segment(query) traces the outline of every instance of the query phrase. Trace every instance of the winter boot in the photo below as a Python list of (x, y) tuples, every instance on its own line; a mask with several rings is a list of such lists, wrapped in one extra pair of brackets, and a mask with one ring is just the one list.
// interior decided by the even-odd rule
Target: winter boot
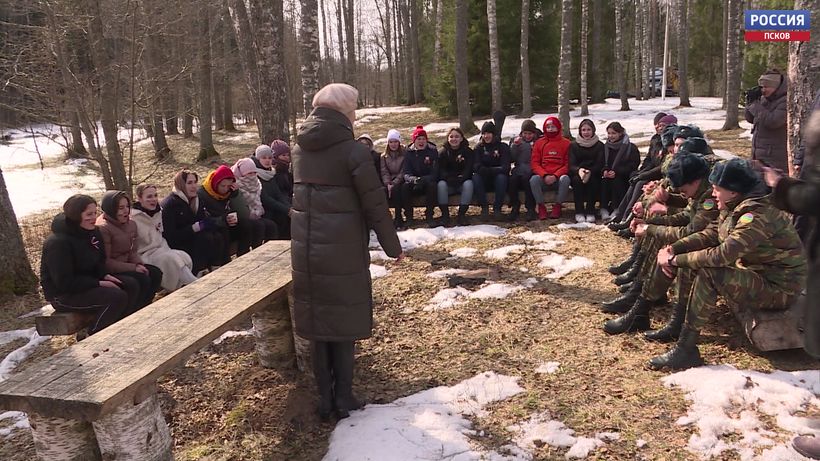
[(449, 210), (449, 206), (447, 205), (442, 205), (441, 204), (440, 209), (442, 215), (441, 220), (441, 225), (445, 227), (450, 227), (451, 225), (450, 215)]
[(343, 342), (329, 342), (331, 351), (333, 372), (335, 384), (334, 389), (333, 403), (338, 417), (341, 419), (348, 417), (350, 411), (357, 410), (361, 408), (364, 404), (353, 395), (352, 389), (355, 359), (354, 352), (354, 341), (345, 341)]
[(425, 212), (425, 220), (428, 227), (435, 227), (435, 222), (433, 216), (434, 212), (432, 207), (428, 207)]
[(511, 222), (515, 222), (519, 218), (520, 212), (520, 206), (513, 206), (511, 210), (510, 214), (507, 219)]
[(820, 460), (820, 436), (798, 436), (793, 439), (792, 446), (801, 455), (814, 460)]
[(408, 228), (414, 225), (414, 217), (412, 208), (410, 209), (406, 209), (404, 212), (405, 223), (405, 227)]
[(319, 417), (324, 421), (328, 421), (333, 411), (333, 374), (332, 370), (329, 343), (321, 341), (313, 341), (311, 344), (311, 355), (314, 377), (317, 385), (319, 396), (318, 411)]
[(627, 271), (613, 279), (613, 283), (617, 285), (622, 285), (633, 281), (640, 271), (641, 266), (645, 257), (644, 254), (639, 253)]
[(537, 217), (535, 210), (531, 209), (527, 209), (526, 214), (526, 221), (535, 221)]
[(489, 218), (489, 205), (481, 205), (481, 212), (480, 217), (483, 223), (490, 219)]
[(611, 301), (602, 303), (602, 311), (609, 313), (617, 313), (622, 314), (627, 312), (633, 306), (640, 296), (643, 284), (642, 282), (637, 281), (632, 284), (632, 286), (629, 291), (623, 295)]
[(633, 238), (635, 236), (633, 232), (628, 228), (624, 229), (623, 229), (616, 232), (616, 235), (622, 238), (627, 239)]
[(469, 205), (459, 205), (458, 210), (457, 220), (457, 224), (460, 226), (465, 226), (468, 224), (467, 219), (467, 212), (469, 208)]
[(697, 344), (699, 336), (699, 331), (688, 326), (684, 326), (681, 331), (675, 347), (664, 354), (653, 358), (649, 362), (649, 366), (653, 369), (658, 370), (666, 368), (677, 370), (682, 369), (686, 369), (703, 365), (704, 363), (699, 353)]
[(561, 216), (562, 205), (557, 203), (556, 203), (552, 205), (551, 210), (549, 214), (549, 218), (552, 219), (559, 219)]
[(398, 230), (400, 230), (404, 228), (404, 222), (402, 219), (401, 215), (401, 211), (398, 207), (395, 210), (394, 221), (393, 219), (394, 227)]
[(648, 340), (662, 342), (671, 342), (674, 340), (678, 339), (685, 317), (686, 307), (686, 303), (678, 299), (674, 307), (670, 320), (662, 329), (649, 331), (644, 334), (645, 338)]
[(648, 330), (650, 327), (650, 322), (649, 313), (653, 303), (640, 296), (639, 296), (631, 309), (622, 316), (616, 319), (607, 320), (604, 325), (604, 331), (609, 334), (619, 334), (629, 332)]
[(493, 206), (493, 219), (496, 221), (502, 221), (503, 217), (502, 208), (501, 206), (497, 207)]
[(629, 282), (629, 283), (622, 285), (618, 287), (618, 291), (621, 293), (625, 293), (629, 291), (631, 288), (634, 282)]
[(620, 275), (628, 271), (637, 258), (640, 251), (640, 245), (637, 241), (633, 245), (631, 254), (628, 258), (619, 264), (610, 266), (608, 270), (611, 274), (616, 275)]
[(539, 220), (543, 220), (547, 219), (547, 210), (545, 205), (543, 204), (539, 204), (537, 205), (538, 213), (538, 218)]

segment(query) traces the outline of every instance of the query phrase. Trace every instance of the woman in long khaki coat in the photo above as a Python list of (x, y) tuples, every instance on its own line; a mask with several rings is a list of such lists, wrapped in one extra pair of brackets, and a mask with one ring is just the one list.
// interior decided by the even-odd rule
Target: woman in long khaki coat
[(354, 341), (371, 336), (373, 306), (369, 265), (369, 231), (374, 230), (387, 256), (402, 258), (402, 249), (389, 213), (385, 195), (368, 148), (355, 141), (352, 127), (359, 92), (347, 84), (331, 84), (318, 91), (313, 100), (314, 109), (297, 131), (297, 144), (292, 153), (294, 184), (292, 223), (292, 263), (295, 324), (298, 335), (311, 341), (314, 373), (320, 395), (319, 416), (326, 420), (334, 410), (341, 419), (363, 405), (352, 394), (354, 355)]

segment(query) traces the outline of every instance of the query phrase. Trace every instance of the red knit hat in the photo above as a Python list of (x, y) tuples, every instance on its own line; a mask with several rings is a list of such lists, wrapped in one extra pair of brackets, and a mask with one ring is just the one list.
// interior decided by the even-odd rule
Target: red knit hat
[(428, 136), (422, 125), (417, 125), (413, 132), (412, 131), (411, 140), (414, 142), (418, 136), (422, 136), (426, 138), (428, 138)]
[(230, 167), (225, 165), (221, 165), (214, 171), (211, 182), (213, 188), (215, 191), (220, 182), (226, 179), (230, 179), (235, 180), (235, 176)]
[[(560, 136), (562, 132), (562, 123), (557, 117), (551, 116), (547, 117), (543, 124), (542, 129), (545, 136), (550, 137)], [(546, 133), (548, 133), (546, 128), (548, 123), (552, 122), (558, 129), (556, 133), (551, 136)]]

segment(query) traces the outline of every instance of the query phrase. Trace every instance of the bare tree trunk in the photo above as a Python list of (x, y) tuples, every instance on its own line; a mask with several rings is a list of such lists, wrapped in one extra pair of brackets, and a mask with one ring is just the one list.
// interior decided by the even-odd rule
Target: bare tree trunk
[[(153, 144), (156, 158), (161, 160), (166, 158), (170, 152), (165, 135), (163, 121), (162, 101), (166, 97), (164, 93), (165, 88), (158, 81), (161, 75), (162, 62), (161, 51), (161, 32), (148, 25), (146, 30), (145, 45), (143, 57), (143, 64), (149, 79), (145, 84), (152, 94), (148, 103), (150, 128), (149, 134), (153, 139)], [(151, 23), (147, 18), (156, 18), (158, 6), (155, 1), (147, 1), (142, 3), (143, 9), (142, 14), (147, 25)]]
[(403, 38), (404, 36), (402, 51), (403, 59), (406, 64), (405, 82), (406, 92), (408, 96), (407, 103), (411, 105), (417, 103), (415, 91), (413, 73), (417, 70), (413, 61), (412, 42), (412, 27), (409, 14), (409, 8), (408, 4), (409, 0), (400, 0), (400, 5), (401, 23), (403, 30)]
[(606, 94), (605, 85), (607, 82), (603, 77), (606, 72), (602, 71), (601, 54), (601, 30), (603, 26), (602, 21), (602, 11), (601, 0), (593, 0), (592, 7), (592, 16), (593, 29), (592, 36), (592, 61), (593, 65), (591, 83), (591, 98), (593, 103), (604, 102)]
[(444, 13), (442, 0), (434, 0), (434, 18), (435, 22), (434, 31), (434, 44), (433, 67), (433, 75), (438, 75), (439, 68), (442, 57), (441, 34), (442, 36), (442, 20)]
[(421, 12), (418, 7), (416, 0), (407, 0), (410, 4), (408, 10), (408, 18), (410, 25), (410, 41), (411, 53), (413, 64), (413, 69), (412, 73), (414, 98), (417, 103), (424, 100), (421, 71), (421, 57), (418, 31), (421, 26), (419, 18)]
[[(726, 97), (728, 93), (726, 88), (726, 84), (728, 81), (728, 75), (727, 66), (728, 58), (726, 45), (723, 46), (723, 58), (721, 64), (721, 84), (720, 88), (722, 95), (722, 104), (721, 109), (725, 110), (727, 107), (727, 102)], [(724, 44), (728, 43), (729, 29), (729, 5), (725, 2), (721, 2), (722, 8), (723, 19), (722, 23), (723, 27), (723, 42)]]
[(642, 16), (641, 9), (643, 4), (643, 0), (635, 0), (635, 9), (632, 16), (633, 22), (633, 34), (632, 38), (633, 46), (632, 52), (633, 60), (633, 74), (635, 94), (636, 99), (638, 100), (642, 99), (641, 57), (642, 47), (641, 33), (642, 27), (641, 20)]
[(726, 48), (726, 67), (727, 71), (726, 92), (726, 118), (722, 130), (730, 130), (739, 128), (738, 116), (739, 116), (738, 102), (740, 94), (740, 87), (742, 75), (741, 68), (739, 46), (739, 33), (738, 35), (740, 16), (742, 13), (742, 0), (728, 0), (728, 22)]
[(301, 4), (301, 17), (299, 35), (300, 47), (302, 60), (301, 67), (301, 76), (303, 95), (303, 100), (302, 108), (306, 117), (312, 111), (312, 101), (313, 97), (319, 88), (319, 80), (318, 73), (319, 69), (320, 53), (318, 27), (317, 19), (318, 13), (318, 7), (317, 0), (300, 0)]
[(183, 104), (184, 108), (183, 121), (183, 137), (187, 139), (193, 137), (194, 106), (193, 97), (193, 85), (190, 77), (186, 77), (183, 86)]
[(522, 97), (522, 106), (521, 117), (530, 117), (533, 113), (532, 104), (530, 71), (528, 50), (529, 34), (529, 24), (530, 0), (521, 0), (521, 31), (520, 50)]
[(678, 34), (677, 33), (678, 53), (678, 76), (679, 88), (680, 106), (685, 107), (691, 107), (689, 99), (688, 77), (687, 75), (689, 46), (688, 31), (688, 0), (677, 0)]
[(615, 0), (615, 24), (616, 28), (615, 37), (615, 47), (614, 51), (616, 80), (620, 95), (621, 105), (620, 111), (626, 111), (630, 110), (628, 99), (627, 87), (625, 74), (627, 70), (625, 64), (625, 59), (623, 47), (623, 36), (624, 32), (623, 21), (623, 4), (624, 0)]
[(651, 10), (651, 6), (652, 0), (643, 1), (641, 20), (642, 24), (642, 33), (641, 38), (642, 40), (641, 59), (643, 98), (646, 100), (650, 99), (652, 96), (650, 85), (652, 80), (652, 70), (650, 66), (651, 44), (650, 36)]
[(345, 56), (345, 31), (343, 23), (343, 2), (346, 0), (336, 0), (336, 9), (337, 29), (338, 43), (339, 59), (341, 66), (342, 74), (342, 78), (345, 82), (349, 81), (349, 70), (347, 67), (347, 62)]
[(212, 131), (212, 107), (211, 62), (210, 39), (210, 12), (206, 5), (199, 8), (199, 44), (199, 67), (198, 71), (199, 83), (199, 127), (200, 149), (196, 160), (203, 160), (218, 155), (213, 144)]
[[(394, 85), (394, 66), (392, 54), (393, 50), (392, 45), (392, 38), (390, 0), (385, 0), (384, 4), (385, 8), (385, 12), (382, 12), (379, 2), (377, 0), (376, 5), (380, 20), (383, 35), (385, 40), (384, 50), (387, 62), (388, 82), (389, 94), (391, 95), (391, 99), (395, 99), (396, 89)], [(436, 75), (435, 70), (433, 75)]]
[[(790, 169), (790, 174), (794, 175), (793, 166), (794, 154), (804, 143), (801, 131), (807, 124), (811, 109), (807, 101), (813, 101), (820, 88), (820, 47), (809, 42), (789, 42), (789, 63), (788, 72), (789, 82), (787, 106), (788, 148), (788, 154)], [(814, 0), (795, 0), (795, 10), (810, 10), (811, 35), (820, 36), (820, 4)]]
[(487, 15), (489, 43), (491, 86), (491, 105), (492, 111), (499, 111), (503, 109), (502, 98), (500, 66), (497, 23), (496, 0), (487, 0)]
[(588, 78), (587, 71), (588, 47), (589, 7), (589, 0), (581, 0), (581, 6), (582, 10), (581, 15), (581, 35), (580, 39), (581, 43), (580, 74), (580, 92), (581, 116), (589, 116), (587, 97), (587, 92)]
[(561, 20), (562, 24), (561, 33), (561, 43), (558, 74), (558, 106), (559, 118), (563, 127), (563, 133), (565, 137), (571, 137), (570, 128), (570, 115), (569, 94), (571, 75), (572, 52), (573, 10), (573, 0), (562, 0), (562, 9)]
[(354, 86), (357, 86), (356, 63), (354, 27), (354, 9), (353, 0), (346, 0), (345, 15), (346, 47), (347, 73), (348, 71), (347, 79), (350, 84)]
[(0, 299), (13, 295), (20, 295), (35, 290), (38, 282), (26, 253), (25, 247), (4, 179), (2, 169), (0, 169), (0, 265), (3, 269), (0, 273)]
[(655, 74), (656, 64), (656, 43), (658, 42), (657, 37), (658, 15), (658, 4), (656, 1), (650, 0), (649, 36), (648, 41), (650, 77), (650, 93), (652, 97), (655, 97), (659, 89), (656, 86)]
[(469, 89), (467, 55), (467, 33), (469, 14), (468, 0), (456, 0), (456, 24), (455, 47), (455, 74), (459, 125), (462, 131), (466, 134), (472, 134), (476, 132), (476, 128), (472, 116), (469, 98)]
[(76, 110), (71, 110), (69, 115), (70, 123), (71, 143), (68, 150), (69, 156), (70, 158), (87, 157), (88, 153), (84, 145), (82, 137), (82, 133), (78, 116)]
[(328, 66), (320, 66), (320, 73), (323, 68), (329, 67), (329, 71), (328, 80), (335, 80), (335, 76), (333, 71), (332, 56), (330, 52), (331, 46), (328, 29), (330, 28), (325, 9), (325, 0), (319, 0), (319, 6), (322, 18), (323, 30), (322, 32), (323, 36), (325, 54), (323, 62), (328, 63)]
[[(226, 4), (224, 2), (222, 6), (222, 14), (225, 26), (223, 30), (222, 41), (222, 53), (225, 61), (223, 65), (225, 69), (232, 69), (236, 64), (234, 57), (234, 49), (232, 44), (233, 34), (233, 26), (231, 16)], [(221, 84), (223, 97), (223, 118), (225, 126), (225, 131), (237, 131), (233, 119), (233, 100), (231, 71), (227, 71), (222, 73), (222, 80)]]
[(393, 34), (394, 68), (395, 73), (394, 76), (395, 80), (396, 98), (397, 102), (404, 99), (403, 95), (404, 87), (404, 79), (406, 75), (406, 63), (402, 56), (402, 47), (403, 41), (402, 32), (402, 28), (400, 24), (400, 16), (398, 0), (392, 0), (393, 27), (394, 25)]

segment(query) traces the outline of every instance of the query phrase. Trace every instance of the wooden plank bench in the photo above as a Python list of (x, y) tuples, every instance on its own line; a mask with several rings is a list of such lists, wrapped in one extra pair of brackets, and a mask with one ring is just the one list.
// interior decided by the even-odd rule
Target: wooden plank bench
[(92, 324), (95, 318), (95, 314), (91, 313), (75, 312), (58, 312), (52, 309), (50, 304), (43, 307), (48, 311), (34, 317), (37, 332), (42, 336), (72, 335), (86, 328)]
[[(550, 190), (544, 192), (545, 203), (548, 205), (554, 202), (557, 196), (557, 191)], [(414, 207), (425, 207), (425, 197), (422, 195), (414, 195), (412, 203)], [(449, 206), (459, 206), (460, 194), (459, 194), (449, 196)], [(487, 192), (488, 204), (493, 204), (495, 195), (494, 192)], [(573, 193), (571, 187), (565, 203), (573, 203)], [(522, 209), (525, 202), (525, 195), (523, 191), (519, 192), (520, 203), (522, 204)], [(479, 204), (475, 195), (472, 199), (471, 204), (476, 206), (480, 205)], [(508, 205), (509, 201), (506, 197), (504, 203)]]
[(803, 329), (805, 314), (805, 307), (804, 298), (802, 298), (788, 309), (780, 310), (742, 309), (734, 305), (733, 310), (745, 333), (750, 342), (758, 349), (765, 352), (771, 351), (802, 348), (804, 344), (804, 336)]
[(268, 367), (292, 364), (294, 348), (288, 292), (291, 286), (290, 242), (274, 240), (94, 335), (38, 363), (0, 383), (0, 408), (28, 412), (38, 458), (51, 461), (115, 459), (120, 460), (172, 460), (170, 433), (160, 410), (156, 392), (157, 379), (218, 337), (232, 326), (253, 314), (254, 332), (260, 363)]

